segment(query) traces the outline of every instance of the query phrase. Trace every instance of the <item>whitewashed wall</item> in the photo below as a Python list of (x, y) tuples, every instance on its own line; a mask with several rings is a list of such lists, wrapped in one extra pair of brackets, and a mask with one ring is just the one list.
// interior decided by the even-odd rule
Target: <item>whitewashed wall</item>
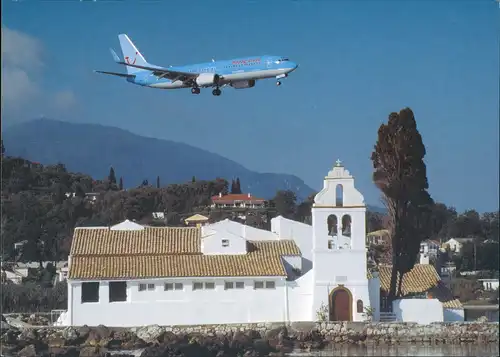
[(294, 281), (290, 281), (286, 283), (288, 300), (288, 321), (292, 322), (295, 321), (315, 321), (315, 314), (312, 313), (312, 302), (313, 296), (312, 292), (313, 280), (313, 272), (310, 271), (305, 274)]
[[(138, 291), (138, 282), (127, 282), (127, 302), (109, 302), (109, 286), (107, 282), (100, 282), (100, 301), (96, 303), (81, 303), (81, 283), (73, 281), (69, 287), (70, 291), (71, 305), (68, 310), (69, 315), (68, 324), (79, 326), (86, 324), (90, 326), (100, 324), (119, 327), (148, 325), (152, 324), (169, 325), (214, 324), (233, 323), (247, 323), (271, 321), (286, 321), (286, 291), (284, 279), (273, 277), (267, 278), (243, 279), (212, 279), (186, 280), (178, 279), (141, 281), (141, 283), (156, 283), (155, 291)], [(209, 282), (215, 282), (216, 286), (215, 290), (192, 290), (192, 281)], [(262, 289), (254, 290), (254, 280), (273, 280), (276, 284), (276, 289)], [(183, 282), (185, 291), (164, 291), (164, 282)], [(245, 281), (245, 289), (224, 290), (224, 281)]]
[(429, 324), (433, 322), (444, 322), (444, 315), (442, 303), (436, 299), (401, 299), (393, 301), (393, 311), (398, 321), (409, 322), (415, 322), (421, 324)]
[(303, 260), (302, 265), (303, 274), (312, 269), (312, 251), (313, 245), (312, 226), (284, 218), (280, 216), (271, 220), (271, 230), (278, 235), (279, 239), (291, 239), (295, 241), (301, 252)]
[[(216, 231), (210, 235), (203, 238), (201, 242), (201, 250), (203, 254), (208, 255), (218, 255), (235, 254), (235, 255), (247, 253), (247, 241), (243, 238), (237, 235), (224, 231)], [(225, 240), (226, 245), (222, 244)]]

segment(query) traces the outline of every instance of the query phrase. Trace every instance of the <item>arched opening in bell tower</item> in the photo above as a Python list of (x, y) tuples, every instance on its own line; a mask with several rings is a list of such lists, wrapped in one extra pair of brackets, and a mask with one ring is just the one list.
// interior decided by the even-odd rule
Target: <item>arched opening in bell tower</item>
[(343, 188), (342, 184), (337, 184), (335, 190), (335, 206), (338, 207), (342, 207), (343, 205)]
[(351, 237), (351, 233), (352, 221), (351, 217), (349, 214), (345, 214), (342, 218), (342, 235), (347, 237)]
[(330, 215), (329, 215), (327, 219), (328, 231), (328, 235), (331, 236), (337, 236), (338, 232), (338, 227), (337, 229), (338, 224), (338, 220), (336, 215), (332, 214)]

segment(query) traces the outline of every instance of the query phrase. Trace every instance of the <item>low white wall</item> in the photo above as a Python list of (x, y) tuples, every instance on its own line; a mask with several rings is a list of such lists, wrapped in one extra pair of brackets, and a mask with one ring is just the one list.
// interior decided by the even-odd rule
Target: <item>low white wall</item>
[(435, 322), (444, 322), (444, 316), (442, 303), (436, 299), (401, 299), (393, 301), (393, 311), (396, 316), (397, 321), (408, 322), (415, 322), (421, 324), (429, 324)]
[(373, 272), (372, 274), (374, 277), (368, 280), (369, 298), (371, 306), (374, 310), (373, 318), (372, 316), (373, 321), (380, 321), (380, 280), (377, 272)]

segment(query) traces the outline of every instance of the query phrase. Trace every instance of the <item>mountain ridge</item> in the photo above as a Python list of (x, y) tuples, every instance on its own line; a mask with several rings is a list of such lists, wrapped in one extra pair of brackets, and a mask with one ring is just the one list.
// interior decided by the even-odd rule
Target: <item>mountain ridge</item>
[[(97, 179), (103, 179), (108, 175), (111, 165), (115, 170), (117, 177), (123, 177), (126, 188), (139, 186), (145, 178), (153, 184), (159, 175), (162, 184), (188, 182), (194, 176), (198, 179), (210, 180), (220, 177), (229, 181), (239, 176), (243, 191), (267, 199), (272, 198), (278, 189), (291, 189), (297, 196), (298, 200), (304, 200), (315, 191), (300, 178), (292, 174), (258, 172), (250, 170), (238, 163), (219, 154), (181, 142), (138, 135), (128, 130), (96, 123), (73, 123), (46, 118), (40, 118), (29, 121), (11, 125), (3, 130), (2, 136), (6, 150), (6, 154), (21, 157), (44, 164), (55, 164), (59, 162), (65, 164), (68, 170), (88, 174)], [(385, 214), (385, 209), (374, 205), (367, 205), (368, 210)], [(166, 155), (166, 160), (174, 169), (172, 170), (162, 165), (162, 155)]]
[[(188, 181), (194, 176), (199, 179), (212, 179), (219, 177), (230, 180), (239, 176), (244, 191), (266, 198), (273, 197), (278, 189), (289, 189), (294, 191), (299, 199), (304, 199), (315, 191), (294, 175), (279, 173), (261, 173), (250, 170), (242, 165), (219, 154), (184, 143), (138, 135), (124, 129), (98, 124), (73, 123), (43, 118), (12, 125), (5, 129), (2, 134), (7, 154), (21, 157), (46, 164), (54, 164), (58, 162), (65, 164), (68, 170), (86, 173), (95, 178), (103, 178), (107, 176), (110, 166), (114, 167), (117, 176), (123, 176), (125, 187), (136, 187), (145, 179), (153, 183), (158, 175), (163, 183), (179, 183)], [(165, 156), (166, 165), (161, 162)]]

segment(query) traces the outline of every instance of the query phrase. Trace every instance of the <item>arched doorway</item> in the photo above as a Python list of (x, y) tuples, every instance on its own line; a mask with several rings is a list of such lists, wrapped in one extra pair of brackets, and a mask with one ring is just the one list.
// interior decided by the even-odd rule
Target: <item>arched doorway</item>
[(352, 295), (350, 291), (342, 286), (340, 286), (332, 290), (329, 297), (329, 321), (352, 321)]

